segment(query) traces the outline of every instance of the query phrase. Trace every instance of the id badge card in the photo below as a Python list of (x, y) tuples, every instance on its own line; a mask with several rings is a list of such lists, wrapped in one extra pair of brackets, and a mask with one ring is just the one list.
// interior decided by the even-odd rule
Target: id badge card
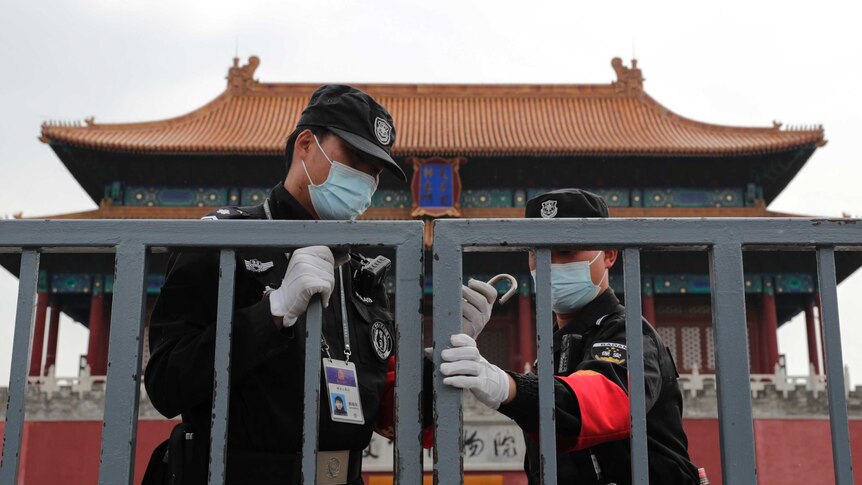
[(327, 386), (327, 396), (331, 413), (331, 419), (335, 422), (341, 422), (361, 425), (365, 423), (358, 386), (358, 377), (354, 363), (334, 359), (324, 358), (323, 363), (324, 374)]

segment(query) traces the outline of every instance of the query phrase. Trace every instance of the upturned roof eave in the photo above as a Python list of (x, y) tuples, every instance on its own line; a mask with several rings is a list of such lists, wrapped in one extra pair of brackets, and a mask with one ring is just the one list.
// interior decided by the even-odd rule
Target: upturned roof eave
[[(627, 149), (618, 148), (606, 150), (597, 149), (531, 148), (490, 149), (483, 147), (466, 147), (462, 149), (454, 149), (447, 147), (412, 147), (408, 149), (392, 148), (393, 157), (469, 156), (481, 157), (632, 157), (712, 158), (762, 155), (789, 152), (800, 149), (821, 147), (826, 143), (815, 137), (792, 144), (748, 148), (718, 149), (705, 148), (696, 150), (670, 149), (663, 148), (647, 149), (638, 146)], [(122, 154), (165, 156), (283, 156), (283, 150), (246, 148), (202, 149), (155, 148), (151, 147), (122, 147), (85, 143), (59, 138), (46, 138), (41, 141), (54, 147), (67, 146), (80, 149)]]

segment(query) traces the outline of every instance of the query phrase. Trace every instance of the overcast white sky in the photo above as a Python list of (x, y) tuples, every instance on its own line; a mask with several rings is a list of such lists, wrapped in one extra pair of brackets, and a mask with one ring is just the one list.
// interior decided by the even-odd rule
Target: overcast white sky
[[(862, 9), (860, 2), (645, 1), (585, 2), (437, 0), (433, 2), (359, 1), (83, 1), (3, 2), (0, 35), (0, 216), (21, 212), (30, 217), (96, 208), (50, 149), (38, 141), (39, 126), (45, 119), (82, 119), (93, 114), (98, 122), (151, 120), (187, 113), (218, 95), (224, 88), (226, 71), (237, 47), (241, 59), (256, 54), (262, 59), (256, 77), (265, 82), (309, 82), (604, 83), (612, 81), (611, 57), (638, 57), (649, 93), (670, 109), (694, 119), (731, 125), (770, 126), (773, 119), (789, 124), (824, 124), (829, 144), (818, 151), (771, 208), (777, 211), (816, 215), (862, 214), (859, 155), (862, 31), (857, 27)], [(862, 382), (862, 355), (854, 345), (862, 336), (862, 275), (856, 274), (841, 286), (839, 294), (845, 354), (854, 382)], [(8, 382), (17, 280), (0, 268), (0, 386)], [(60, 329), (59, 375), (76, 375), (78, 355), (86, 353), (87, 330), (66, 320)], [(804, 324), (798, 319), (780, 330), (780, 351), (788, 354), (791, 371), (806, 372)]]

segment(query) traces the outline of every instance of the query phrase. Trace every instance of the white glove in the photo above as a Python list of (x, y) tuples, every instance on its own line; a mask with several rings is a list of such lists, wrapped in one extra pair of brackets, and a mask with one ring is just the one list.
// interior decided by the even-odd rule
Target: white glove
[(490, 363), (481, 356), (474, 340), (466, 334), (451, 335), (450, 341), (453, 347), (442, 350), (441, 355), (443, 362), (440, 366), (440, 370), (443, 375), (448, 376), (443, 379), (443, 383), (462, 389), (469, 389), (477, 399), (492, 409), (497, 409), (501, 403), (506, 401), (509, 396), (509, 376), (500, 368)]
[(283, 326), (288, 327), (294, 325), (300, 315), (305, 313), (312, 296), (321, 293), (323, 305), (328, 306), (335, 282), (334, 273), (334, 259), (333, 254), (327, 246), (311, 246), (297, 249), (290, 258), (286, 272), (280, 287), (269, 294), (271, 312), (273, 316), (283, 317)]
[(469, 279), (467, 286), (462, 286), (462, 295), (461, 314), (462, 332), (473, 339), (476, 339), (490, 319), (494, 302), (497, 296), (497, 290), (492, 286), (484, 282), (473, 279)]

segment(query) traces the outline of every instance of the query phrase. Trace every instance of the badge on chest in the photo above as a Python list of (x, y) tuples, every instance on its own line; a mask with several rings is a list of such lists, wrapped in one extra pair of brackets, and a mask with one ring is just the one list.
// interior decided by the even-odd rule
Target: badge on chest
[(255, 273), (263, 273), (273, 268), (275, 263), (272, 261), (261, 261), (258, 259), (254, 258), (252, 259), (244, 260), (246, 270)]
[(327, 395), (330, 407), (332, 421), (356, 424), (365, 424), (358, 385), (358, 376), (354, 363), (342, 361), (335, 359), (323, 358), (323, 365), (324, 373), (327, 386)]
[(349, 459), (349, 451), (344, 450), (342, 451), (322, 451), (318, 452), (317, 467), (317, 485), (342, 485), (347, 483), (347, 474)]

